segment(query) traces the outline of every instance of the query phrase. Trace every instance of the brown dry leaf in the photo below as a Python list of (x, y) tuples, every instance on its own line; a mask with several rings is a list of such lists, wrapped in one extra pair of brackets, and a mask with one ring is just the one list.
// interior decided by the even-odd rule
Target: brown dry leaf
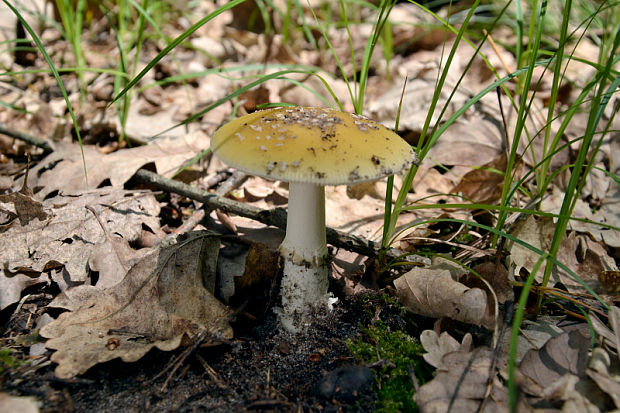
[[(460, 413), (479, 412), (489, 413), (508, 412), (508, 392), (501, 382), (497, 374), (497, 367), (505, 364), (505, 357), (497, 358), (493, 351), (485, 347), (481, 347), (470, 352), (456, 351), (445, 354), (433, 380), (420, 387), (414, 396), (414, 400), (422, 413), (431, 412), (435, 413), (451, 411)], [(520, 402), (517, 411), (523, 412), (530, 410)]]
[(49, 212), (50, 216), (46, 221), (32, 221), (25, 226), (14, 225), (5, 232), (0, 234), (0, 250), (3, 251), (0, 273), (0, 309), (18, 301), (22, 290), (29, 285), (48, 281), (41, 273), (53, 269), (61, 269), (61, 273), (53, 275), (60, 288), (64, 289), (73, 285), (86, 282), (88, 277), (87, 263), (96, 246), (105, 241), (105, 235), (93, 215), (84, 206), (93, 206), (112, 234), (117, 234), (130, 243), (140, 237), (143, 224), (155, 230), (159, 227), (159, 205), (150, 191), (126, 191), (117, 189), (105, 188), (84, 193), (82, 196), (59, 196), (43, 201), (43, 208)]
[(480, 169), (475, 169), (464, 175), (458, 185), (452, 189), (451, 193), (462, 193), (469, 200), (476, 203), (491, 203), (501, 198), (505, 170), (507, 165), (507, 158), (504, 151), (500, 156), (482, 166)]
[(381, 195), (377, 191), (377, 181), (368, 181), (347, 186), (346, 192), (349, 197), (353, 199), (360, 200), (366, 195), (372, 198), (382, 199)]
[(262, 178), (258, 177), (249, 177), (243, 184), (243, 191), (245, 199), (250, 202), (255, 202), (266, 198), (272, 194), (275, 189), (275, 185), (272, 181), (268, 181)]
[(561, 407), (562, 412), (598, 413), (602, 411), (607, 411), (610, 409), (603, 407), (606, 403), (602, 402), (605, 396), (596, 385), (590, 380), (584, 380), (574, 375), (567, 373), (561, 377), (544, 390), (543, 395), (547, 404), (554, 403)]
[(447, 332), (445, 331), (438, 336), (434, 330), (424, 330), (420, 336), (420, 342), (427, 353), (423, 354), (424, 360), (432, 366), (436, 368), (440, 367), (443, 356), (448, 353), (456, 351), (460, 351), (466, 353), (470, 351), (472, 343), (472, 337), (470, 333), (467, 333), (463, 338), (462, 343), (460, 343)]
[[(560, 322), (559, 317), (553, 317), (540, 315), (536, 321), (528, 320), (524, 320), (517, 341), (516, 359), (517, 364), (521, 361), (527, 352), (533, 349), (537, 350), (543, 347), (550, 338), (555, 337), (565, 332), (556, 325)], [(511, 334), (502, 334), (501, 338), (500, 347), (505, 354), (509, 353), (512, 342)]]
[[(101, 153), (91, 146), (83, 146), (88, 174), (88, 184), (90, 188), (99, 187), (104, 181), (109, 180), (112, 187), (122, 187), (141, 167), (150, 163), (154, 163), (158, 173), (170, 177), (185, 162), (210, 145), (208, 139), (200, 134), (193, 134), (180, 139), (162, 139), (147, 145), (118, 151), (107, 155)], [(43, 199), (48, 195), (56, 191), (65, 194), (75, 194), (86, 190), (86, 184), (80, 146), (76, 144), (57, 143), (54, 152), (41, 161), (31, 172), (30, 184), (39, 199)]]
[[(589, 286), (596, 292), (605, 292), (600, 282), (600, 277), (605, 269), (600, 256), (594, 251), (586, 246), (582, 249), (581, 237), (575, 232), (571, 232), (563, 239), (557, 255), (557, 260), (567, 266)], [(571, 291), (585, 292), (585, 288), (571, 276), (563, 270), (559, 268), (557, 270), (560, 278), (565, 286)]]
[[(508, 271), (500, 264), (497, 265), (492, 262), (484, 262), (471, 269), (481, 276), (489, 284), (496, 296), (499, 304), (503, 304), (514, 299), (514, 292), (512, 287), (509, 282), (509, 278)], [(472, 273), (467, 275), (459, 281), (470, 287), (480, 288), (484, 290), (488, 289), (487, 283), (485, 283)]]
[(569, 332), (565, 332), (556, 337), (549, 339), (545, 345), (539, 350), (530, 350), (524, 357), (519, 367), (520, 372), (531, 379), (543, 388), (550, 386), (567, 373), (580, 377), (585, 377), (585, 372), (588, 362), (588, 353), (590, 344), (590, 340), (578, 331), (574, 330)]
[(55, 373), (58, 378), (70, 378), (83, 373), (96, 364), (120, 357), (125, 362), (137, 361), (153, 347), (169, 352), (181, 345), (184, 338), (191, 338), (204, 331), (208, 332), (208, 343), (215, 344), (220, 340), (232, 338), (232, 330), (228, 324), (229, 311), (203, 287), (203, 278), (215, 272), (220, 239), (212, 233), (194, 233), (174, 246), (163, 249), (157, 249), (136, 264), (119, 284), (109, 289), (101, 290), (95, 288), (85, 289), (78, 296), (81, 301), (70, 303), (74, 311), (61, 314), (58, 319), (44, 326), (39, 333), (47, 339), (46, 347), (57, 350), (50, 359), (58, 364)]
[(429, 317), (439, 318), (447, 317), (470, 324), (481, 325), (488, 310), (486, 293), (482, 290), (477, 288), (469, 288), (454, 280), (449, 270), (438, 268), (432, 266), (428, 268), (416, 267), (394, 281), (400, 301), (411, 312)]
[(588, 368), (586, 373), (596, 384), (600, 389), (608, 395), (613, 401), (615, 408), (620, 408), (620, 364), (617, 359), (612, 359), (609, 353), (600, 347), (597, 347), (593, 349)]
[[(21, 189), (17, 192), (0, 195), (0, 204), (7, 203), (13, 205), (13, 211), (4, 208), (0, 205), (0, 209), (12, 214), (14, 217), (18, 218), (21, 226), (27, 225), (34, 219), (41, 221), (45, 220), (48, 216), (44, 209), (42, 204), (34, 199), (32, 192), (24, 183)], [(12, 220), (8, 222), (3, 222), (0, 228), (0, 232), (6, 231), (13, 224)]]
[[(339, 185), (341, 186), (328, 186), (325, 188), (326, 206), (326, 222), (328, 226), (347, 232), (354, 235), (361, 236), (374, 241), (381, 240), (385, 203), (382, 199), (366, 196), (360, 200), (351, 199), (347, 193), (347, 186)], [(398, 229), (402, 229), (406, 225), (410, 223), (420, 216), (416, 210), (416, 213), (404, 213), (399, 216)]]
[[(552, 218), (547, 217), (538, 217), (530, 214), (526, 219), (517, 222), (511, 231), (511, 235), (539, 250), (548, 252), (555, 227)], [(510, 253), (510, 264), (515, 266), (515, 274), (519, 274), (521, 268), (525, 268), (529, 273), (540, 257), (540, 255), (519, 244), (511, 242), (507, 242), (507, 249)], [(537, 274), (537, 281), (542, 281), (542, 274)]]
[[(600, 279), (601, 274), (604, 270), (602, 260), (607, 258), (601, 255), (601, 251), (597, 252), (581, 241), (578, 235), (573, 232), (562, 240), (557, 256), (557, 260), (566, 266), (591, 288), (598, 293), (604, 292)], [(538, 217), (531, 215), (524, 220), (517, 223), (511, 232), (513, 236), (542, 251), (549, 251), (555, 227), (552, 217)], [(516, 275), (523, 268), (530, 272), (540, 256), (535, 252), (514, 242), (507, 242), (507, 248), (510, 252), (511, 265), (514, 265)], [(551, 285), (560, 282), (567, 287), (569, 291), (583, 293), (587, 291), (581, 284), (559, 267), (552, 272), (550, 281)], [(542, 268), (536, 275), (536, 281), (540, 283), (543, 279), (543, 273)]]
[(615, 352), (617, 357), (620, 361), (620, 309), (616, 306), (612, 306), (609, 311), (608, 317), (610, 326), (609, 327), (602, 322), (594, 312), (590, 311), (589, 316), (591, 321), (592, 327), (598, 336), (599, 340), (598, 345)]
[(111, 235), (102, 243), (95, 245), (88, 260), (88, 265), (91, 270), (98, 272), (99, 278), (95, 286), (102, 289), (111, 287), (121, 281), (132, 265), (145, 256), (149, 251), (148, 247), (138, 250), (132, 249), (127, 240), (119, 236)]
[[(578, 232), (590, 234), (595, 239), (603, 242), (610, 247), (615, 248), (620, 248), (620, 231), (597, 224), (598, 223), (609, 226), (620, 227), (620, 215), (618, 212), (620, 209), (620, 186), (616, 183), (612, 183), (609, 190), (604, 198), (601, 202), (600, 207), (593, 213), (589, 204), (580, 199), (577, 200), (573, 213), (573, 217), (580, 218), (584, 218), (592, 221), (595, 223), (589, 223), (571, 220), (568, 227)], [(542, 206), (543, 210), (554, 213), (559, 213), (564, 195), (563, 191), (556, 187), (553, 187), (552, 194), (543, 201)], [(620, 168), (616, 171), (616, 177), (620, 172)], [(618, 157), (620, 157), (620, 148), (618, 151)]]
[(562, 411), (586, 411), (591, 412), (608, 411), (610, 407), (604, 393), (587, 375), (601, 377), (605, 375), (600, 373), (600, 363), (593, 363), (599, 367), (599, 373), (592, 368), (589, 375), (587, 367), (593, 360), (589, 358), (590, 339), (577, 330), (573, 330), (552, 338), (539, 350), (530, 350), (525, 356), (520, 364), (519, 371), (527, 380), (522, 380), (522, 390), (533, 397), (531, 401), (535, 403), (542, 399), (562, 406)]

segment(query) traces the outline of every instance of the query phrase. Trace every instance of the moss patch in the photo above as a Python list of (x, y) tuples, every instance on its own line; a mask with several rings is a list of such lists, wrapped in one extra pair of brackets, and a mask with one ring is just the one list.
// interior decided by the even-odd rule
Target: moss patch
[(358, 337), (356, 341), (348, 340), (347, 345), (349, 350), (358, 362), (366, 365), (375, 366), (375, 375), (379, 397), (376, 408), (376, 412), (417, 412), (417, 407), (413, 401), (414, 388), (412, 375), (420, 386), (432, 377), (432, 370), (422, 358), (423, 349), (420, 343), (414, 338), (402, 331), (393, 331), (383, 322), (379, 320), (369, 327), (363, 330), (363, 337)]

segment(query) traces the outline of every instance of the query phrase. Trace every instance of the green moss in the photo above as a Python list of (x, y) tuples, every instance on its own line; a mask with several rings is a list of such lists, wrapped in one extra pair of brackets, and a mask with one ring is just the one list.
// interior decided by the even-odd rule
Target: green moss
[(378, 390), (379, 399), (376, 412), (417, 412), (417, 407), (412, 399), (414, 389), (410, 371), (415, 376), (419, 386), (431, 378), (432, 371), (422, 358), (423, 349), (420, 343), (414, 338), (401, 331), (391, 331), (387, 325), (379, 320), (374, 325), (364, 330), (364, 336), (359, 338), (354, 342), (350, 339), (347, 344), (349, 350), (358, 362), (368, 365), (376, 365), (375, 374)]
[(396, 297), (387, 294), (365, 293), (356, 298), (358, 303), (362, 306), (369, 317), (374, 317), (377, 306), (382, 307), (390, 307), (395, 308), (401, 317), (405, 316), (407, 312), (405, 308)]
[(14, 350), (7, 348), (0, 348), (0, 373), (2, 373), (6, 370), (12, 369), (18, 367), (23, 362), (12, 355)]

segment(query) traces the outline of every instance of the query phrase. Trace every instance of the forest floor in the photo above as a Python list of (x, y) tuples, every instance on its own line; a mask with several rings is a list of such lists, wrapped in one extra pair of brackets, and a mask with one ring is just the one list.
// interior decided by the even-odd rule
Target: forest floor
[[(188, 6), (155, 1), (142, 38), (138, 9), (131, 8), (124, 32), (97, 8), (87, 9), (78, 51), (48, 2), (18, 8), (47, 51), (44, 57), (5, 2), (0, 7), (1, 44), (23, 45), (0, 53), (0, 244), (0, 411), (5, 412), (233, 412), (244, 411), (297, 412), (446, 411), (456, 405), (459, 412), (508, 412), (510, 398), (521, 411), (609, 411), (620, 407), (619, 319), (620, 199), (620, 144), (616, 94), (601, 114), (590, 174), (575, 199), (574, 216), (555, 255), (559, 263), (545, 286), (536, 261), (549, 249), (580, 140), (588, 133), (588, 112), (576, 111), (549, 164), (549, 185), (542, 198), (535, 197), (549, 100), (553, 89), (552, 70), (534, 69), (537, 93), (529, 96), (531, 113), (524, 126), (532, 140), (516, 143), (510, 132), (518, 128), (518, 108), (505, 92), (518, 95), (518, 80), (507, 80), (501, 93), (492, 91), (460, 113), (476, 94), (515, 70), (514, 34), (500, 25), (480, 50), (461, 44), (456, 50), (443, 89), (435, 93), (442, 65), (455, 37), (427, 13), (403, 1), (390, 11), (390, 37), (381, 37), (368, 64), (363, 114), (391, 129), (399, 118), (398, 135), (425, 154), (404, 200), (411, 207), (399, 216), (388, 261), (378, 261), (388, 186), (385, 181), (326, 187), (326, 220), (331, 232), (330, 292), (338, 299), (333, 309), (297, 335), (284, 332), (276, 321), (281, 265), (277, 248), (284, 236), (282, 214), (288, 203), (288, 184), (238, 173), (209, 152), (210, 137), (224, 123), (268, 105), (331, 106), (352, 113), (360, 101), (352, 79), (359, 80), (378, 10), (351, 1), (348, 20), (324, 2), (314, 2), (321, 28), (305, 3), (284, 13), (270, 2), (249, 1), (215, 16), (150, 68), (123, 98), (113, 98), (171, 42), (198, 20), (231, 3), (217, 0)], [(583, 63), (597, 58), (599, 46), (586, 35), (576, 42), (557, 98), (558, 114), (548, 125), (554, 132), (599, 66)], [(505, 176), (512, 175), (518, 186), (498, 244), (493, 242)], [(438, 120), (427, 116), (434, 98), (452, 123), (429, 148), (423, 136)], [(511, 338), (512, 320), (523, 290), (529, 292), (519, 336)], [(394, 177), (394, 196), (406, 180), (405, 171)], [(483, 32), (476, 25), (468, 35), (477, 42)], [(258, 13), (256, 3), (269, 3), (266, 14)], [(49, 69), (49, 61), (61, 70), (57, 80)], [(508, 170), (512, 147), (519, 156)]]

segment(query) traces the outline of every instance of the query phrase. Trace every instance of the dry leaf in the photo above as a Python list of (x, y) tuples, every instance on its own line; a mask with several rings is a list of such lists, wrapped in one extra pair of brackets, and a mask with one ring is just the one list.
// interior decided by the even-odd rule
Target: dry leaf
[(473, 170), (464, 175), (458, 185), (452, 189), (451, 193), (463, 193), (468, 200), (477, 203), (492, 203), (501, 198), (505, 171), (507, 164), (507, 158), (504, 151), (499, 157), (487, 163), (478, 169)]
[(588, 368), (586, 371), (587, 375), (592, 379), (601, 390), (611, 397), (616, 408), (620, 408), (620, 381), (619, 370), (620, 366), (616, 359), (614, 363), (607, 351), (599, 347), (595, 347), (592, 352), (592, 356), (590, 360)]
[[(600, 282), (600, 277), (605, 269), (599, 255), (594, 251), (586, 246), (584, 251), (580, 239), (581, 237), (575, 232), (571, 232), (562, 240), (560, 248), (557, 254), (557, 260), (565, 265), (584, 282), (596, 292), (605, 292)], [(584, 287), (571, 276), (560, 268), (556, 268), (559, 278), (569, 291), (576, 292), (585, 292)]]
[[(13, 205), (13, 211), (0, 207), (3, 210), (14, 214), (14, 217), (18, 218), (22, 227), (29, 224), (32, 220), (37, 219), (41, 221), (45, 220), (48, 216), (41, 203), (33, 199), (33, 194), (25, 184), (20, 191), (8, 194), (0, 195), (0, 204), (5, 203)], [(0, 228), (0, 232), (4, 232), (12, 225), (12, 221), (5, 221)]]
[[(566, 266), (588, 286), (598, 293), (604, 292), (600, 279), (604, 269), (602, 260), (607, 258), (592, 250), (586, 242), (584, 247), (577, 233), (573, 232), (562, 240), (556, 259)], [(517, 222), (510, 234), (540, 251), (548, 251), (552, 241), (555, 225), (551, 217), (538, 217), (531, 215), (524, 220)], [(506, 247), (510, 252), (511, 265), (514, 265), (516, 275), (523, 267), (529, 274), (540, 257), (538, 253), (509, 240)], [(557, 267), (552, 271), (550, 281), (551, 285), (561, 282), (569, 291), (583, 293), (587, 291), (584, 287), (563, 269)], [(543, 266), (535, 276), (536, 281), (540, 283), (543, 281)]]
[[(557, 327), (559, 321), (557, 317), (553, 318), (548, 316), (541, 315), (536, 321), (524, 320), (519, 334), (517, 343), (516, 362), (519, 363), (523, 358), (527, 352), (533, 349), (537, 350), (543, 347), (550, 338), (558, 336), (564, 332), (561, 328)], [(502, 334), (500, 346), (505, 353), (508, 355), (512, 339), (511, 334)]]
[[(414, 396), (414, 400), (422, 413), (431, 412), (436, 413), (449, 411), (463, 413), (483, 412), (488, 413), (508, 412), (508, 392), (499, 379), (496, 369), (491, 367), (504, 365), (505, 359), (497, 360), (493, 351), (483, 347), (470, 352), (458, 351), (448, 353), (444, 355), (433, 380), (420, 387)], [(527, 411), (522, 409), (520, 404), (518, 411)]]
[(101, 289), (111, 287), (121, 281), (131, 266), (148, 253), (150, 249), (144, 248), (138, 250), (132, 249), (127, 240), (118, 236), (111, 236), (106, 238), (104, 242), (94, 246), (91, 254), (88, 260), (88, 265), (91, 270), (98, 272), (99, 278), (95, 286)]
[[(515, 224), (511, 232), (511, 235), (539, 250), (548, 252), (555, 227), (552, 218), (547, 217), (538, 217), (530, 214), (525, 220), (519, 221)], [(530, 272), (540, 257), (540, 255), (525, 247), (509, 241), (507, 244), (507, 249), (510, 253), (510, 263), (515, 266), (515, 274), (519, 274), (522, 267)], [(537, 281), (542, 281), (542, 273), (537, 274)]]
[(58, 319), (44, 326), (39, 333), (47, 339), (46, 347), (57, 350), (50, 359), (58, 364), (55, 373), (58, 378), (69, 378), (83, 373), (96, 364), (120, 357), (124, 362), (136, 361), (154, 347), (167, 351), (177, 348), (185, 337), (193, 337), (206, 329), (210, 343), (233, 337), (228, 321), (229, 311), (203, 287), (203, 278), (215, 272), (217, 256), (219, 249), (219, 238), (211, 233), (194, 233), (188, 238), (169, 248), (156, 250), (137, 263), (120, 283), (109, 289), (83, 288), (78, 296), (80, 301), (69, 303), (74, 311), (61, 314)]
[(620, 330), (619, 326), (620, 320), (620, 309), (616, 306), (612, 306), (609, 311), (608, 315), (610, 327), (609, 327), (602, 322), (594, 312), (590, 311), (589, 316), (591, 321), (592, 327), (598, 336), (599, 340), (599, 345), (616, 352), (618, 360), (620, 360)]
[[(108, 179), (112, 187), (121, 188), (141, 167), (151, 163), (155, 164), (158, 173), (170, 177), (183, 163), (192, 158), (202, 150), (208, 147), (209, 143), (207, 138), (198, 134), (190, 134), (181, 139), (163, 139), (155, 141), (148, 145), (122, 150), (108, 154), (102, 154), (92, 146), (84, 145), (83, 149), (88, 175), (88, 184), (90, 188), (97, 188)], [(79, 194), (86, 189), (82, 151), (78, 144), (57, 143), (54, 151), (40, 162), (31, 171), (30, 186), (34, 189), (38, 199), (44, 199), (50, 194), (58, 190), (61, 194)]]
[(436, 318), (447, 317), (470, 324), (481, 325), (484, 316), (487, 311), (487, 299), (486, 294), (483, 290), (476, 288), (469, 288), (453, 279), (450, 271), (433, 268), (426, 268), (416, 267), (394, 281), (400, 301), (407, 309), (413, 313)]
[(524, 357), (519, 368), (521, 373), (528, 377), (544, 389), (554, 383), (567, 373), (581, 378), (585, 377), (585, 372), (588, 362), (588, 352), (590, 344), (590, 340), (584, 336), (578, 331), (574, 330), (552, 338), (539, 350), (530, 350)]
[[(569, 228), (579, 232), (590, 234), (595, 240), (602, 241), (608, 246), (614, 248), (620, 248), (620, 231), (615, 230), (606, 226), (620, 227), (620, 214), (618, 213), (620, 206), (620, 186), (616, 182), (612, 182), (607, 193), (594, 213), (592, 213), (592, 207), (587, 203), (581, 199), (577, 199), (576, 203), (572, 216), (576, 218), (584, 218), (592, 221), (595, 223), (589, 223), (573, 220), (569, 221)], [(557, 187), (553, 187), (551, 195), (543, 200), (542, 205), (543, 210), (553, 213), (559, 213), (565, 193)], [(620, 168), (616, 171), (616, 177), (620, 172)], [(611, 177), (605, 176), (605, 178), (611, 181)], [(617, 154), (620, 158), (620, 147)]]
[(47, 282), (47, 277), (42, 277), (40, 273), (54, 269), (62, 269), (62, 273), (55, 279), (61, 289), (77, 284), (86, 282), (88, 277), (87, 263), (94, 249), (105, 240), (105, 235), (91, 212), (86, 209), (87, 205), (95, 208), (112, 233), (117, 234), (130, 243), (140, 237), (143, 224), (156, 230), (159, 226), (159, 205), (151, 192), (139, 191), (129, 191), (107, 188), (91, 191), (77, 197), (67, 196), (59, 196), (43, 201), (43, 208), (49, 212), (50, 216), (46, 221), (30, 221), (26, 227), (14, 225), (5, 232), (0, 234), (0, 250), (3, 251), (0, 273), (0, 309), (18, 301), (22, 290), (27, 286), (36, 283)]
[(439, 337), (434, 330), (424, 330), (420, 336), (420, 342), (427, 353), (423, 354), (424, 360), (432, 366), (436, 368), (440, 367), (443, 356), (448, 353), (456, 351), (460, 351), (466, 353), (470, 351), (472, 342), (472, 337), (470, 333), (467, 333), (463, 338), (462, 343), (460, 343), (447, 332), (443, 331)]
[[(490, 262), (484, 262), (471, 269), (481, 276), (491, 287), (497, 298), (499, 305), (514, 300), (514, 292), (512, 287), (509, 282), (509, 277), (508, 272), (503, 265)], [(488, 291), (488, 285), (485, 283), (472, 273), (469, 273), (459, 281), (470, 287), (476, 287)], [(491, 300), (488, 305), (494, 305)], [(492, 299), (491, 294), (487, 295)]]

